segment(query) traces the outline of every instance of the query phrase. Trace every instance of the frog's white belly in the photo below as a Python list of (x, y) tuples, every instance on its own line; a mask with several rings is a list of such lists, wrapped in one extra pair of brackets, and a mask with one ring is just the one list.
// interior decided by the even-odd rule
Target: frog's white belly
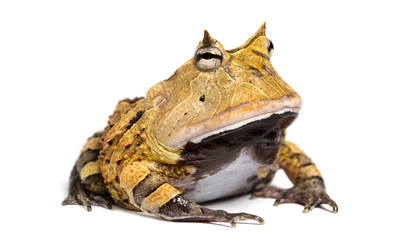
[(248, 181), (254, 177), (256, 178), (258, 169), (262, 165), (258, 162), (254, 160), (248, 148), (243, 148), (237, 158), (225, 168), (211, 175), (197, 181), (184, 195), (187, 198), (196, 202), (203, 202), (211, 200), (248, 192), (254, 187), (255, 181)]

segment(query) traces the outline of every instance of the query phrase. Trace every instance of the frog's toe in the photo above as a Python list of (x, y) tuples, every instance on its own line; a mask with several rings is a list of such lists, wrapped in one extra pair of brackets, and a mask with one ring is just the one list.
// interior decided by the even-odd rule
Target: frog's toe
[(91, 203), (86, 195), (68, 195), (64, 200), (62, 203), (62, 206), (71, 205), (79, 205), (84, 206), (86, 207), (88, 211), (90, 211), (92, 210)]
[(324, 192), (325, 193), (320, 195), (321, 199), (321, 201), (320, 205), (323, 204), (328, 204), (332, 209), (332, 213), (337, 213), (338, 211), (338, 206), (335, 201), (334, 201)]
[(324, 190), (320, 190), (322, 191), (312, 191), (304, 193), (300, 193), (296, 198), (295, 202), (301, 204), (305, 206), (304, 210), (304, 214), (309, 212), (316, 207), (320, 207), (324, 204), (325, 204), (329, 205), (332, 209), (332, 213), (337, 213), (338, 209), (338, 207), (336, 203), (332, 200)]
[(80, 195), (70, 195), (66, 198), (64, 200), (62, 203), (63, 206), (68, 205), (76, 205), (85, 206), (88, 211), (92, 211), (92, 206), (100, 206), (109, 209), (113, 208), (112, 207), (111, 201), (101, 196), (93, 194), (89, 194), (89, 196), (87, 196), (82, 194)]
[(228, 215), (233, 222), (236, 221), (252, 220), (257, 221), (262, 225), (266, 223), (265, 222), (261, 217), (255, 215), (244, 213), (230, 213)]
[(229, 213), (225, 211), (221, 210), (217, 210), (211, 213), (214, 213), (209, 216), (207, 216), (207, 220), (210, 222), (226, 222), (230, 223), (232, 227), (236, 227), (236, 221), (240, 221), (251, 220), (257, 221), (257, 222), (262, 225), (266, 222), (260, 217), (255, 215), (244, 213)]
[(110, 209), (112, 208), (111, 201), (102, 196), (96, 194), (88, 191), (78, 182), (74, 182), (70, 188), (70, 190), (68, 196), (63, 200), (62, 204), (63, 206), (68, 205), (78, 205), (85, 206), (88, 211), (92, 211), (92, 206), (99, 206), (104, 207)]
[(77, 205), (78, 203), (76, 197), (75, 197), (71, 195), (67, 196), (64, 200), (63, 199), (62, 206), (71, 205)]
[(261, 217), (243, 212), (239, 213), (229, 213), (223, 210), (214, 210), (197, 205), (193, 205), (197, 209), (191, 209), (189, 213), (180, 213), (184, 215), (177, 215), (177, 212), (173, 213), (173, 215), (168, 216), (164, 216), (165, 219), (173, 221), (179, 221), (202, 222), (216, 222), (229, 223), (233, 227), (235, 227), (237, 222), (241, 221), (250, 220), (256, 221), (262, 225), (265, 223)]
[(103, 197), (98, 195), (93, 195), (92, 193), (92, 197), (91, 195), (89, 201), (93, 206), (100, 206), (108, 209), (112, 209), (112, 206), (111, 201), (106, 198)]

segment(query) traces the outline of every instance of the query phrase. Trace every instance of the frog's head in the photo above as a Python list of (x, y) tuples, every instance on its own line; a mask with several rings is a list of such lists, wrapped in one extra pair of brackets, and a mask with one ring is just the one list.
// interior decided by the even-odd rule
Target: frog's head
[(197, 143), (208, 137), (239, 128), (252, 122), (266, 119), (272, 116), (279, 116), (280, 121), (285, 118), (284, 123), (280, 124), (280, 128), (286, 128), (297, 115), (301, 106), (301, 100), (299, 96), (278, 74), (274, 69), (270, 61), (273, 49), (273, 44), (265, 35), (265, 22), (254, 35), (243, 45), (233, 50), (225, 50), (222, 45), (205, 31), (203, 40), (199, 43), (193, 58), (184, 63), (170, 78), (152, 87), (147, 93), (147, 99), (153, 102), (154, 118), (151, 135), (155, 136), (161, 144), (173, 147), (182, 147), (189, 142)]

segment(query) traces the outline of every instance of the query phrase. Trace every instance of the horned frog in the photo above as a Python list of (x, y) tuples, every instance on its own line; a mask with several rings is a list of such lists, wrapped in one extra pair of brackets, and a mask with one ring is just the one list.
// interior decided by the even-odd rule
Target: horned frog
[[(149, 89), (145, 98), (126, 99), (119, 102), (104, 131), (98, 132), (88, 139), (70, 175), (69, 193), (62, 205), (76, 204), (83, 205), (90, 211), (92, 205), (110, 208), (113, 203), (132, 210), (143, 211), (170, 221), (211, 222), (227, 222), (235, 227), (235, 222), (249, 219), (264, 223), (263, 218), (245, 213), (231, 213), (221, 210), (214, 210), (201, 206), (199, 203), (251, 192), (253, 197), (275, 198), (275, 205), (283, 203), (298, 203), (304, 205), (304, 213), (322, 204), (329, 204), (336, 213), (338, 209), (336, 204), (326, 193), (323, 178), (312, 161), (294, 144), (285, 140), (286, 129), (298, 115), (301, 105), (301, 98), (275, 71), (270, 61), (274, 45), (265, 35), (265, 22), (254, 35), (241, 47), (228, 51), (205, 31), (203, 40), (199, 44), (193, 58), (184, 63), (172, 76)], [(272, 180), (277, 170), (282, 168), (295, 186), (288, 190), (272, 187), (265, 188)]]

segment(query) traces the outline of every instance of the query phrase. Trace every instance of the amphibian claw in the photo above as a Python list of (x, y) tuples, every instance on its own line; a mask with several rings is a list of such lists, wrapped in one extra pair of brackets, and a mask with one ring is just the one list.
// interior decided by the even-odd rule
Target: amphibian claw
[(278, 206), (280, 203), (280, 201), (278, 200), (276, 200), (273, 205), (274, 206)]
[(336, 203), (331, 203), (333, 204), (330, 204), (332, 208), (332, 213), (336, 213), (334, 214), (338, 213), (338, 207)]

